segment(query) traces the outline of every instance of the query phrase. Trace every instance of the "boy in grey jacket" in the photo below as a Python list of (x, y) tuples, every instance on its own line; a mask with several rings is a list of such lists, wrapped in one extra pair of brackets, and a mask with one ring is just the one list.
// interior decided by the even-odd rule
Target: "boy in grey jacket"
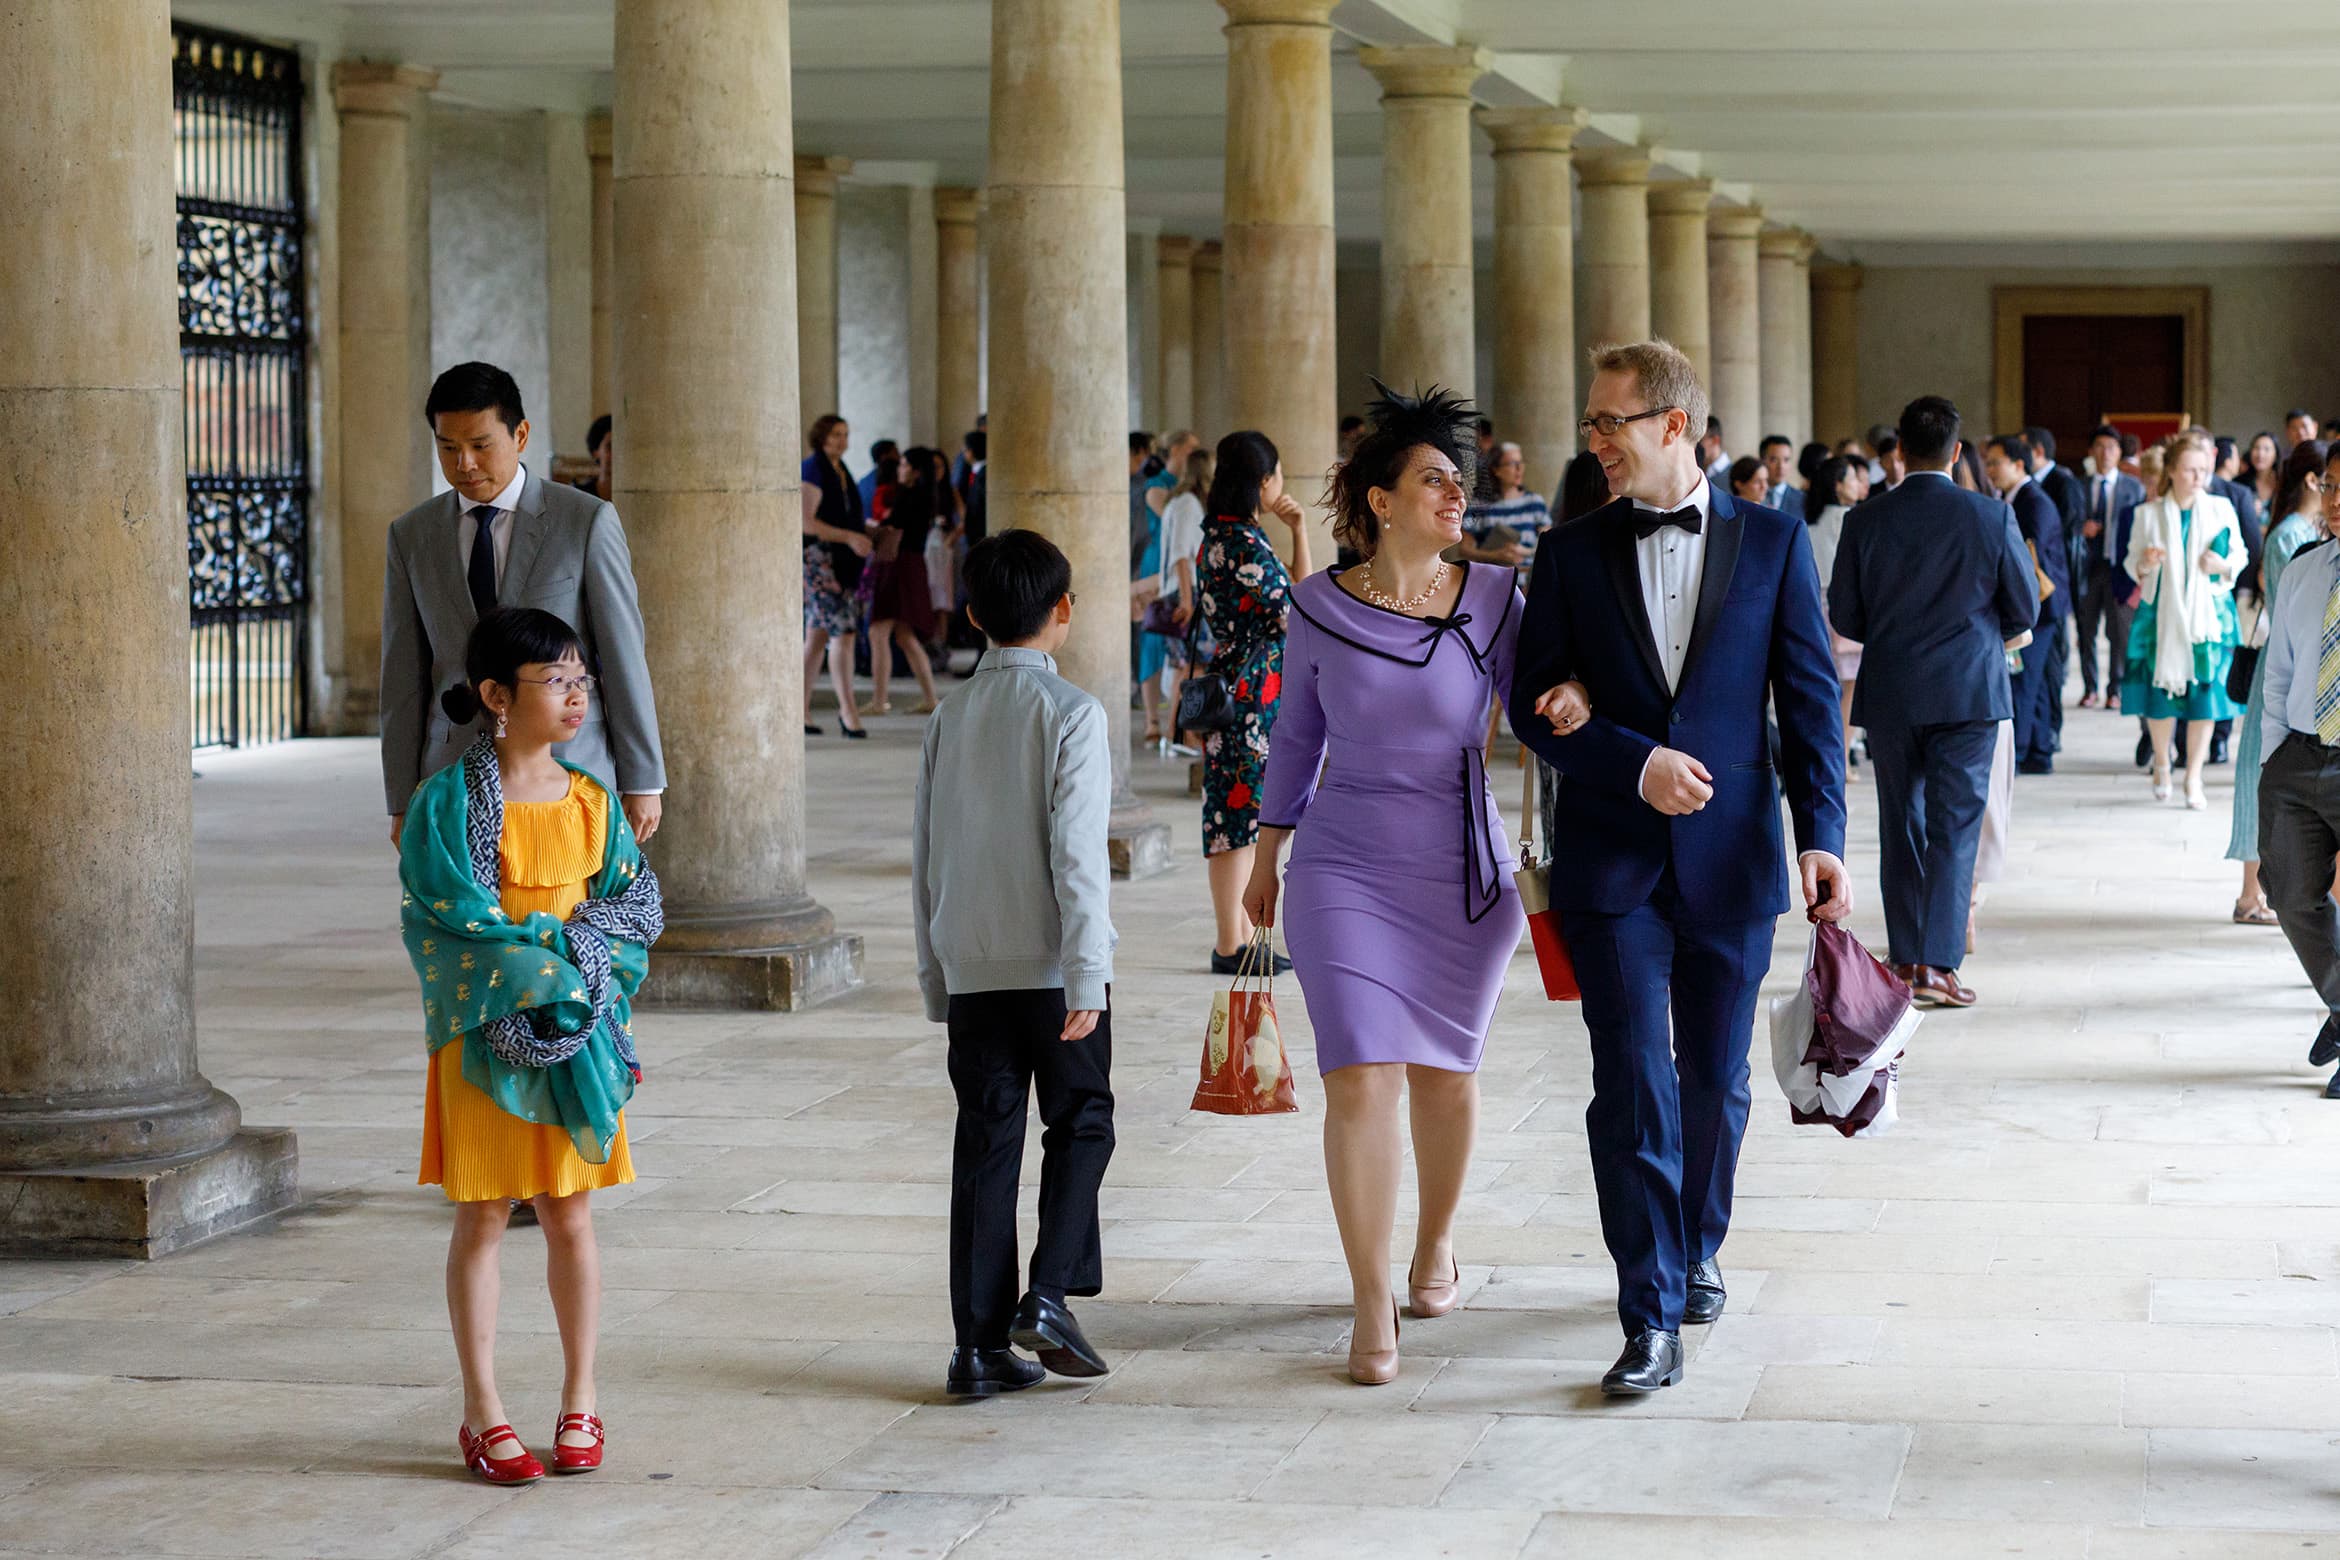
[[(950, 1284), (956, 1345), (946, 1379), (951, 1396), (985, 1396), (1033, 1385), (1047, 1372), (1093, 1378), (1109, 1369), (1082, 1334), (1065, 1300), (1101, 1292), (1098, 1190), (1113, 1148), (1109, 999), (1115, 938), (1108, 907), (1111, 766), (1105, 711), (1097, 700), (1057, 674), (1052, 654), (1067, 638), (1073, 607), (1069, 561), (1037, 532), (1009, 530), (979, 543), (964, 564), (969, 613), (991, 643), (968, 681), (944, 700), (927, 728), (912, 827), (913, 926), (927, 1019), (948, 1024), (948, 1070), (958, 1102), (952, 1177)], [(1017, 1301), (1017, 1202), (1028, 1096), (1035, 1087), (1044, 1128), (1038, 1231), (1027, 1292)], [(1011, 1342), (1036, 1353), (1039, 1364), (1013, 1353)]]

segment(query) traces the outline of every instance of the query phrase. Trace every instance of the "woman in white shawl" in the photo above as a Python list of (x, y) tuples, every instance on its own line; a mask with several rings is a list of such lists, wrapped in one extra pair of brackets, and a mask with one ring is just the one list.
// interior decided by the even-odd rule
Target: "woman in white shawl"
[(2169, 759), (2173, 721), (2187, 720), (2185, 804), (2196, 811), (2207, 806), (2200, 779), (2214, 724), (2242, 713), (2226, 691), (2227, 672), (2239, 637), (2232, 586), (2248, 559), (2235, 511), (2227, 500), (2206, 490), (2216, 458), (2209, 437), (2190, 429), (2165, 442), (2164, 494), (2137, 507), (2123, 566), (2143, 593), (2132, 623), (2122, 695), (2122, 713), (2146, 717), (2152, 747), (2154, 796), (2165, 802), (2171, 794)]

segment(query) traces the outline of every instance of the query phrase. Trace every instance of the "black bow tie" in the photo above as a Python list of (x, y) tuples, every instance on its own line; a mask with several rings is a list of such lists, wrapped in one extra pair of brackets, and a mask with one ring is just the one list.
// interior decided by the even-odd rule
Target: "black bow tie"
[(1634, 525), (1637, 538), (1645, 540), (1667, 526), (1676, 526), (1692, 535), (1700, 534), (1703, 527), (1703, 514), (1697, 507), (1689, 507), (1677, 511), (1665, 512), (1635, 509)]

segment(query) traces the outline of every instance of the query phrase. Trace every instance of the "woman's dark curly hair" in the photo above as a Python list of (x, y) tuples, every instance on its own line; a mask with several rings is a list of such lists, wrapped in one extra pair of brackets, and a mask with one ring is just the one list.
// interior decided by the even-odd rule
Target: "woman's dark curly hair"
[(1332, 471), (1323, 504), (1333, 512), (1335, 539), (1369, 560), (1379, 546), (1380, 522), (1368, 500), (1371, 489), (1394, 490), (1416, 448), (1427, 446), (1445, 456), (1456, 468), (1467, 492), (1475, 482), (1477, 413), (1471, 402), (1436, 385), (1416, 396), (1401, 395), (1374, 378), (1380, 397), (1367, 406), (1367, 429), (1349, 458)]

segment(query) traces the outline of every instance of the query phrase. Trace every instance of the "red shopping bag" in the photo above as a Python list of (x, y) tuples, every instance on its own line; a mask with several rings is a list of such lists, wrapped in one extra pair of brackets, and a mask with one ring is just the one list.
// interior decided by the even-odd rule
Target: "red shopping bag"
[(1542, 833), (1539, 800), (1540, 761), (1532, 753), (1526, 756), (1526, 775), (1519, 866), (1514, 875), (1548, 1001), (1580, 1001), (1581, 995), (1570, 955), (1561, 932), (1558, 913), (1549, 906), (1549, 860), (1537, 858), (1536, 841)]
[(1200, 1077), (1190, 1109), (1226, 1115), (1290, 1113), (1298, 1111), (1293, 1078), (1281, 1034), (1274, 1001), (1272, 932), (1262, 927), (1245, 951), (1232, 987), (1215, 995), (1203, 1047)]

